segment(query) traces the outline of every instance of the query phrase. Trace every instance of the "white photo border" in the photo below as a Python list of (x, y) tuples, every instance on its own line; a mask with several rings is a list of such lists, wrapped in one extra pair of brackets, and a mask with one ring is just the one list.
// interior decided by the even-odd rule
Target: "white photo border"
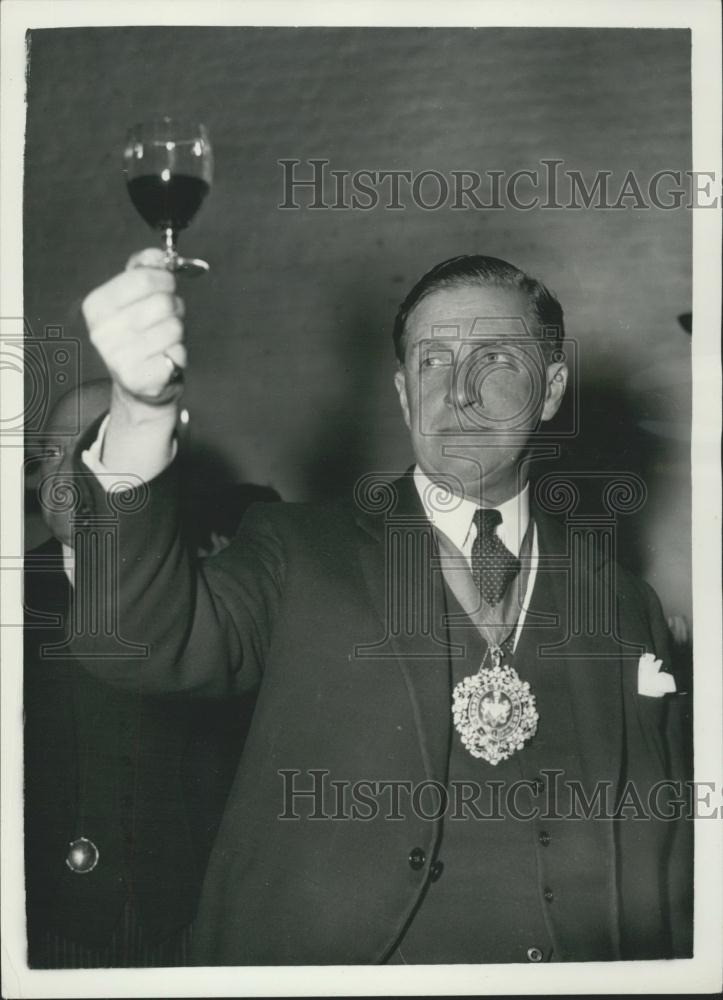
[[(72, 997), (460, 995), (713, 992), (720, 989), (723, 930), (721, 822), (696, 820), (695, 957), (689, 961), (458, 966), (199, 968), (30, 971), (25, 964), (22, 793), (22, 678), (20, 629), (0, 629), (2, 734), (2, 995), (6, 997)], [(653, 0), (538, 2), (534, 0), (432, 3), (424, 2), (215, 2), (59, 0), (7, 0), (2, 6), (2, 132), (0, 286), (0, 317), (22, 317), (22, 208), (25, 66), (25, 31), (36, 27), (136, 25), (324, 25), (689, 28), (692, 34), (693, 170), (715, 172), (715, 193), (720, 207), (721, 151), (721, 14), (717, 0), (699, 0), (686, 4)], [(698, 668), (705, 680), (694, 690), (696, 777), (723, 786), (721, 721), (723, 717), (721, 625), (721, 487), (719, 446), (721, 426), (720, 334), (721, 324), (721, 211), (695, 211), (693, 226), (693, 423), (692, 446), (693, 524), (693, 600)], [(0, 448), (0, 601), (0, 621), (19, 621), (21, 573), (12, 556), (4, 560), (1, 553), (14, 552), (22, 532), (21, 490), (22, 448)], [(22, 398), (17, 398), (18, 381), (0, 371), (3, 413), (22, 412)]]

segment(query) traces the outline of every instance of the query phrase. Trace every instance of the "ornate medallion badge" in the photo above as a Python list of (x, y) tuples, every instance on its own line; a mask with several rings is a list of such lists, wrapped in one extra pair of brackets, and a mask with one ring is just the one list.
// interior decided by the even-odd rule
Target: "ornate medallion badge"
[(472, 756), (484, 759), (493, 765), (512, 756), (515, 751), (523, 748), (525, 742), (536, 732), (538, 721), (535, 699), (527, 682), (522, 682), (514, 669), (508, 665), (500, 665), (498, 661), (493, 667), (480, 669), (477, 675), (466, 677), (456, 685), (453, 695), (453, 720), (463, 744)]

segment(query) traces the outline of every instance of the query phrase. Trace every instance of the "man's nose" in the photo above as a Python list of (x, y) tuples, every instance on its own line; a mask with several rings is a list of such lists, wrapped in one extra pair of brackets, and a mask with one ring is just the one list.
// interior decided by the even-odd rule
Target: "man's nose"
[(458, 393), (456, 387), (456, 381), (455, 374), (456, 366), (451, 364), (445, 372), (444, 393), (444, 401), (446, 406), (451, 409), (455, 410), (459, 409), (461, 405)]
[(473, 406), (480, 408), (483, 404), (477, 383), (478, 380), (472, 377), (468, 367), (458, 362), (450, 366), (445, 391), (445, 402), (448, 407), (458, 412)]

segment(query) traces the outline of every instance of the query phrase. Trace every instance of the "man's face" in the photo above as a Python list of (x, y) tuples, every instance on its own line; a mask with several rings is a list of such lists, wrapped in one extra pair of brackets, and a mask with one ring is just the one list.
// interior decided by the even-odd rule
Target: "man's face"
[(475, 500), (498, 504), (519, 490), (517, 469), (528, 441), (540, 421), (549, 420), (560, 406), (568, 375), (564, 363), (546, 364), (529, 315), (528, 297), (512, 289), (489, 286), (462, 286), (436, 291), (421, 301), (408, 318), (404, 365), (396, 372), (395, 383), (417, 462), (426, 474)]

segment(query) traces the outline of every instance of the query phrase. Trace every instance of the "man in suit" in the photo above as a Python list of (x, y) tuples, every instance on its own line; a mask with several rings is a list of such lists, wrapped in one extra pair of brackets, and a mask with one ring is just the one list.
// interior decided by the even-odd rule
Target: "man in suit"
[[(258, 689), (256, 713), (209, 865), (198, 918), (194, 960), (201, 964), (275, 964), (578, 961), (690, 954), (689, 824), (651, 815), (628, 818), (630, 789), (646, 802), (663, 781), (680, 776), (682, 706), (674, 695), (660, 603), (647, 585), (626, 573), (600, 547), (578, 561), (567, 536), (530, 498), (526, 462), (537, 433), (555, 416), (567, 386), (562, 308), (545, 287), (505, 261), (483, 256), (453, 258), (424, 275), (402, 303), (395, 323), (396, 385), (417, 463), (397, 480), (360, 479), (353, 503), (312, 506), (284, 504), (251, 511), (232, 545), (201, 570), (178, 539), (173, 429), (184, 364), (182, 305), (157, 253), (148, 250), (132, 259), (129, 269), (89, 295), (83, 307), (93, 341), (114, 379), (111, 414), (92, 429), (76, 455), (88, 511), (77, 527), (78, 544), (91, 551), (94, 522), (110, 505), (119, 508), (120, 582), (116, 598), (93, 585), (104, 569), (78, 580), (81, 601), (116, 601), (123, 640), (147, 645), (150, 657), (121, 658), (114, 639), (78, 634), (74, 643), (96, 674), (116, 685), (210, 697)], [(579, 595), (605, 594), (611, 626), (577, 629)], [(605, 788), (614, 808), (575, 813), (571, 800), (591, 802)], [(454, 809), (435, 808), (428, 795), (454, 798)], [(552, 785), (566, 804), (549, 805)]]
[[(91, 675), (70, 655), (67, 644), (73, 563), (71, 516), (74, 495), (71, 462), (78, 435), (72, 423), (85, 428), (109, 407), (110, 385), (107, 379), (82, 384), (59, 400), (46, 424), (37, 486), (42, 514), (52, 537), (26, 555), (25, 574), (24, 742), (25, 752), (25, 847), (29, 965), (38, 968), (178, 965), (188, 961), (191, 927), (206, 863), (241, 747), (245, 721), (238, 699), (223, 706), (141, 695), (138, 685), (119, 692)], [(203, 522), (197, 508), (193, 535), (200, 538)]]

